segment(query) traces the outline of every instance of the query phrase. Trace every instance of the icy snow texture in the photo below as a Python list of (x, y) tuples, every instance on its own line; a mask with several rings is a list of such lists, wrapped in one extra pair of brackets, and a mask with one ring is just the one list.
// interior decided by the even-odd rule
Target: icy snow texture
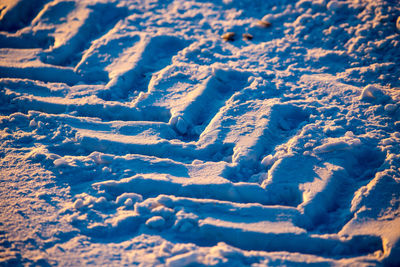
[[(370, 266), (375, 265), (400, 265), (400, 90), (400, 4), (396, 1), (343, 0), (339, 1), (184, 0), (95, 0), (42, 0), (7, 0), (0, 3), (0, 265), (119, 266), (123, 265), (164, 266), (183, 266), (192, 265), (231, 266), (300, 265), (304, 264)], [(234, 38), (220, 38), (228, 32), (235, 32)]]

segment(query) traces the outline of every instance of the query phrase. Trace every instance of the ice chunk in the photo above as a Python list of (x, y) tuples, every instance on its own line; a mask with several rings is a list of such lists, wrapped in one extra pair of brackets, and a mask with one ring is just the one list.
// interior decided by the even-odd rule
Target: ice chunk
[(83, 207), (84, 205), (84, 203), (82, 199), (77, 199), (73, 204), (73, 205), (75, 209), (79, 209)]
[(143, 199), (141, 195), (134, 193), (124, 193), (117, 197), (116, 202), (116, 203), (120, 205), (124, 203), (129, 199), (131, 199), (131, 201), (133, 201), (138, 202), (143, 200), (141, 199)]
[(180, 116), (174, 116), (170, 118), (169, 124), (172, 126), (181, 134), (185, 134), (187, 132), (189, 124)]
[(360, 97), (360, 100), (371, 102), (375, 101), (379, 102), (383, 102), (387, 101), (390, 97), (385, 94), (381, 89), (373, 85), (367, 85), (363, 90)]
[(361, 143), (360, 139), (348, 137), (345, 137), (341, 138), (332, 138), (328, 139), (326, 143), (315, 148), (314, 151), (315, 153), (320, 154), (329, 153), (334, 151), (349, 150), (353, 147), (361, 144)]
[(165, 224), (165, 219), (163, 217), (159, 216), (154, 216), (146, 221), (146, 226), (148, 226), (150, 228), (157, 229), (161, 229)]
[(59, 158), (53, 161), (55, 167), (58, 167), (69, 166), (69, 165), (68, 161), (63, 158)]

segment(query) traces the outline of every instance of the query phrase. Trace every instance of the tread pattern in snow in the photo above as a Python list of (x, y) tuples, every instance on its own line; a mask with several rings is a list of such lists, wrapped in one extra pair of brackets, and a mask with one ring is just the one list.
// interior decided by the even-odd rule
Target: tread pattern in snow
[[(366, 192), (379, 183), (388, 154), (380, 148), (383, 139), (399, 140), (400, 136), (391, 134), (399, 117), (395, 93), (383, 90), (385, 82), (399, 86), (391, 73), (395, 63), (383, 63), (379, 53), (371, 59), (369, 67), (364, 67), (363, 51), (356, 49), (357, 40), (337, 40), (348, 52), (335, 46), (329, 33), (345, 36), (339, 28), (325, 23), (339, 21), (338, 8), (354, 20), (353, 31), (362, 19), (350, 16), (352, 9), (369, 10), (373, 3), (325, 5), (319, 1), (300, 1), (295, 5), (279, 2), (260, 4), (249, 17), (238, 11), (241, 7), (240, 1), (206, 1), (186, 2), (122, 1), (118, 4), (112, 1), (39, 1), (34, 2), (20, 0), (1, 9), (0, 32), (0, 77), (1, 127), (15, 134), (12, 139), (3, 134), (4, 146), (30, 148), (26, 158), (53, 172), (61, 185), (66, 182), (71, 188), (71, 200), (58, 215), (68, 219), (81, 235), (106, 243), (147, 234), (180, 243), (192, 243), (200, 247), (215, 247), (221, 242), (246, 251), (283, 251), (339, 260), (388, 252), (380, 235), (368, 232), (347, 233), (345, 228), (362, 215), (368, 198)], [(226, 42), (218, 36), (229, 30), (252, 34), (255, 39)], [(388, 73), (380, 78), (378, 89), (366, 91), (364, 99), (359, 99), (360, 89), (381, 71)], [(257, 21), (268, 6), (272, 13), (264, 18), (273, 21), (270, 28), (257, 27)], [(389, 33), (381, 32), (382, 38), (390, 51), (394, 40)], [(322, 36), (325, 48), (312, 47), (315, 36)], [(71, 243), (72, 235), (60, 239), (59, 243)], [(385, 15), (393, 17), (394, 12), (388, 8)], [(394, 51), (393, 56), (398, 59), (400, 53)]]

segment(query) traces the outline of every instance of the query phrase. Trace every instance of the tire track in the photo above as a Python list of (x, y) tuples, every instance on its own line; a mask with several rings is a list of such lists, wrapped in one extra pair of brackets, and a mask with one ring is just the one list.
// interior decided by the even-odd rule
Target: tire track
[[(385, 252), (384, 239), (373, 234), (339, 235), (341, 229), (355, 216), (356, 211), (350, 209), (355, 192), (371, 181), (385, 161), (384, 153), (367, 147), (368, 137), (358, 139), (347, 134), (317, 145), (317, 141), (299, 145), (299, 139), (313, 136), (305, 134), (315, 123), (319, 106), (306, 98), (309, 91), (295, 86), (289, 78), (302, 68), (277, 64), (274, 73), (261, 61), (271, 54), (269, 47), (283, 40), (267, 40), (272, 34), (252, 29), (246, 19), (240, 19), (241, 26), (235, 25), (234, 29), (248, 29), (261, 36), (255, 43), (254, 51), (261, 48), (269, 51), (256, 63), (248, 61), (246, 46), (249, 40), (232, 43), (211, 39), (216, 34), (211, 27), (220, 27), (218, 31), (229, 30), (221, 18), (215, 25), (204, 25), (206, 16), (218, 16), (214, 13), (197, 15), (194, 23), (189, 19), (180, 19), (182, 1), (166, 3), (149, 2), (139, 7), (132, 3), (72, 1), (43, 1), (31, 2), (22, 0), (3, 7), (0, 15), (0, 85), (2, 138), (13, 147), (31, 149), (27, 159), (40, 163), (55, 174), (60, 184), (70, 186), (74, 201), (63, 211), (80, 233), (102, 243), (120, 242), (141, 235), (152, 235), (179, 243), (191, 243), (201, 247), (214, 246), (222, 242), (246, 251), (280, 252), (338, 259), (356, 258)], [(275, 62), (288, 60), (291, 55), (281, 51)], [(236, 1), (222, 1), (218, 6), (235, 6)], [(282, 82), (287, 87), (293, 87), (291, 92), (278, 90)], [(171, 21), (163, 21), (163, 14), (173, 14)], [(12, 130), (16, 133), (16, 140), (9, 141)], [(192, 28), (176, 32), (168, 28)], [(197, 1), (199, 5), (209, 1)]]
[(18, 0), (16, 1), (5, 1), (5, 3), (0, 5), (0, 31), (15, 32), (21, 29), (29, 24), (32, 20), (40, 11), (48, 0), (28, 1), (30, 0)]
[(117, 8), (113, 5), (107, 4), (96, 4), (94, 5), (78, 4), (74, 10), (67, 16), (67, 21), (57, 27), (57, 34), (55, 38), (54, 44), (49, 50), (44, 52), (41, 56), (41, 60), (50, 64), (64, 66), (74, 66), (79, 62), (82, 52), (87, 48), (90, 41), (95, 39), (114, 27), (115, 24), (121, 19), (126, 17), (127, 11), (122, 8)]

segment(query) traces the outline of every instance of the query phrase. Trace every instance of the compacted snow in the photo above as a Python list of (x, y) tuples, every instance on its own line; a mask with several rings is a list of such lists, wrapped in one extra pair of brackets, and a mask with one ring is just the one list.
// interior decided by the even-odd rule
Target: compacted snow
[(4, 0), (0, 5), (0, 265), (118, 266), (122, 265), (165, 266), (209, 265), (214, 266), (317, 265), (400, 266), (400, 6), (398, 1), (364, 0), (321, 1), (257, 0), (119, 0)]

